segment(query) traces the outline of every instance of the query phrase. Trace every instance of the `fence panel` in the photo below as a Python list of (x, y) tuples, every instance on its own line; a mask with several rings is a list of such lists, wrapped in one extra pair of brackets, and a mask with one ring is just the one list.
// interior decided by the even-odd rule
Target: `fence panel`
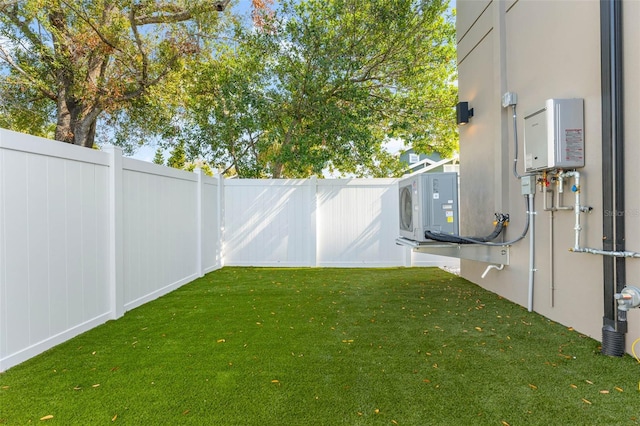
[(405, 248), (394, 244), (398, 233), (398, 191), (395, 179), (335, 179), (317, 180), (313, 178), (306, 180), (227, 180), (224, 185), (225, 224), (224, 243), (224, 261), (226, 265), (243, 266), (316, 266), (339, 267), (438, 266), (459, 267), (459, 259), (423, 254), (413, 254)]
[(220, 176), (213, 178), (206, 176), (202, 176), (203, 181), (202, 190), (202, 227), (201, 236), (202, 240), (201, 244), (202, 250), (202, 272), (206, 273), (221, 267), (222, 263), (222, 242), (221, 238), (222, 216), (222, 179)]
[(0, 372), (4, 365), (13, 365), (107, 320), (109, 316), (108, 261), (108, 185), (107, 154), (4, 130), (0, 131)]
[(243, 180), (226, 180), (224, 186), (224, 260), (226, 265), (251, 266), (315, 266), (315, 187), (314, 180), (268, 180), (247, 179)]
[(318, 234), (318, 264), (322, 266), (344, 267), (365, 266), (399, 266), (405, 264), (406, 253), (404, 248), (396, 245), (395, 240), (398, 233), (398, 201), (397, 186), (394, 179), (351, 179), (335, 180), (318, 180), (318, 229), (324, 230)]
[(198, 277), (197, 262), (198, 252), (197, 241), (199, 229), (197, 218), (197, 203), (198, 179), (196, 174), (153, 164), (125, 158), (123, 162), (123, 219), (124, 301), (126, 310), (131, 309), (170, 291)]

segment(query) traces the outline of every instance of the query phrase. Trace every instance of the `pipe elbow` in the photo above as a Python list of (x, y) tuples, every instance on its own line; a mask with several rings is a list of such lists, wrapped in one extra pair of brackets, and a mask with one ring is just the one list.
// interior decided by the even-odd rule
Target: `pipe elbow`
[(491, 269), (495, 269), (499, 271), (504, 269), (504, 264), (497, 265), (491, 264), (490, 266), (489, 264), (481, 276), (481, 277), (483, 280)]

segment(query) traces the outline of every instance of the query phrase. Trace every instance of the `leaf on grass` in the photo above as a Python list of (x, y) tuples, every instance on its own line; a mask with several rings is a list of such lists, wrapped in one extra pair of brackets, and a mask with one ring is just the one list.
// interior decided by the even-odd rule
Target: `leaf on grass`
[(350, 339), (346, 340), (342, 340), (343, 343), (353, 343), (354, 341), (353, 339)]
[(588, 400), (584, 398), (582, 398), (582, 401), (587, 404), (590, 405), (592, 405), (592, 403)]
[(586, 383), (593, 385), (594, 383), (593, 382), (589, 380), (585, 380)]
[(217, 343), (224, 343), (227, 341), (224, 339), (219, 339), (218, 338)]
[(111, 420), (113, 422), (115, 422), (118, 416), (117, 414), (115, 415), (114, 416)]
[(74, 390), (79, 390), (83, 389), (79, 386), (77, 386), (72, 389)]
[(397, 425), (398, 425), (398, 422), (397, 421), (392, 419), (391, 422), (392, 424)]
[(46, 415), (39, 419), (42, 421), (53, 419), (55, 417), (52, 415)]
[(600, 390), (599, 393), (602, 394), (608, 394), (610, 393), (609, 390)]
[(100, 384), (95, 384), (91, 386), (94, 388), (96, 388), (100, 386)]
[(380, 412), (380, 411), (377, 407), (375, 410), (374, 408), (374, 413), (377, 414), (381, 413)]
[(504, 426), (510, 426), (510, 425), (509, 423), (505, 421), (501, 421), (501, 424)]
[(615, 386), (617, 387), (613, 388), (619, 392), (623, 392), (623, 389), (619, 387)]
[(272, 382), (270, 383), (278, 384), (280, 383), (279, 380), (275, 379), (270, 381)]
[(429, 383), (432, 381), (429, 379), (423, 379), (423, 382), (425, 383)]
[(482, 328), (480, 327), (476, 327), (474, 328), (478, 331), (482, 331)]
[(186, 415), (191, 411), (188, 409), (184, 411), (183, 411), (182, 415)]
[(3, 390), (7, 390), (11, 387), (7, 386), (2, 386), (1, 389)]
[(533, 384), (529, 384), (529, 387), (534, 390), (537, 390), (538, 388), (537, 386)]
[(573, 384), (570, 384), (570, 388), (571, 387), (575, 389), (577, 389), (577, 385)]

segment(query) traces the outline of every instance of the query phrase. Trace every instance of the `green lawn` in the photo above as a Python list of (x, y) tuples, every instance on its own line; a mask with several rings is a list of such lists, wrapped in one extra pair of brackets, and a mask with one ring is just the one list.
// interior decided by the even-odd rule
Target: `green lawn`
[(259, 425), (593, 425), (634, 424), (640, 416), (640, 365), (633, 357), (613, 358), (600, 355), (598, 343), (486, 291), (465, 280), (438, 269), (280, 269), (224, 268), (59, 346), (0, 375), (0, 424)]

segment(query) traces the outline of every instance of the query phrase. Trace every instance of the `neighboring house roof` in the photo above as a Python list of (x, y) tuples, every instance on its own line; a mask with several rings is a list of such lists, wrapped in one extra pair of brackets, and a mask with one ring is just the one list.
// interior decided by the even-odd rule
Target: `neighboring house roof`
[(408, 165), (409, 169), (405, 176), (410, 175), (432, 171), (446, 171), (444, 165), (451, 164), (456, 165), (458, 158), (457, 154), (450, 158), (442, 158), (439, 153), (423, 154), (418, 154), (411, 148), (400, 153), (400, 161)]

